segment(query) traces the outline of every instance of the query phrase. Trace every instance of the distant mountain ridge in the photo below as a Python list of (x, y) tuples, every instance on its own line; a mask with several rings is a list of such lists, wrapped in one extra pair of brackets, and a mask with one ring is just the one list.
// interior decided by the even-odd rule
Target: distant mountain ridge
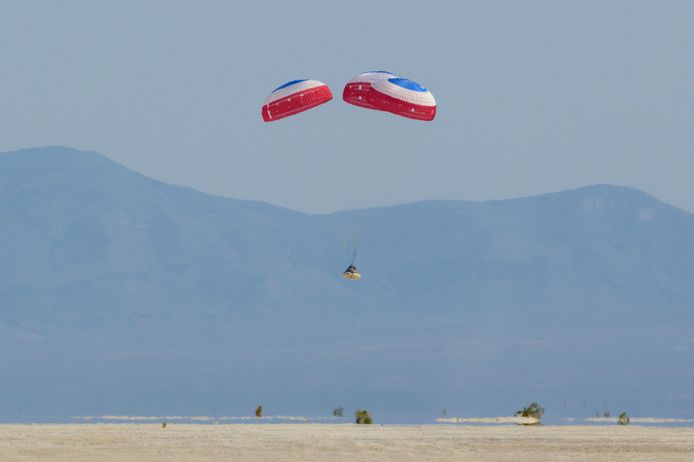
[[(105, 413), (154, 414), (238, 414), (260, 403), (278, 413), (325, 413), (338, 405), (367, 407), (382, 419), (431, 421), (443, 407), (459, 415), (497, 415), (513, 411), (530, 399), (542, 400), (550, 415), (591, 415), (606, 402), (632, 414), (693, 415), (694, 351), (694, 216), (635, 189), (602, 185), (526, 198), (487, 202), (435, 201), (318, 215), (304, 214), (263, 203), (218, 197), (152, 180), (94, 153), (49, 146), (0, 154), (0, 363), (0, 415), (1, 419), (36, 418)], [(358, 227), (362, 235), (358, 264), (365, 278), (356, 284), (339, 277), (350, 258), (340, 241)]]

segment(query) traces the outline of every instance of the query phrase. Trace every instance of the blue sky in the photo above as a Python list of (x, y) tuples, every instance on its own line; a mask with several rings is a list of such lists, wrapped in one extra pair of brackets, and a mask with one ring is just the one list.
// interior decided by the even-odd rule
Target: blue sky
[[(0, 6), (0, 150), (55, 144), (95, 150), (135, 170), (164, 181), (227, 196), (261, 200), (309, 212), (382, 205), (432, 198), (483, 199), (515, 197), (598, 183), (613, 183), (640, 188), (689, 211), (694, 209), (694, 2), (684, 1), (541, 1), (337, 2), (5, 1)], [(433, 91), (439, 105), (437, 119), (430, 124), (346, 106), (339, 98), (343, 85), (353, 74), (380, 68), (418, 81)], [(283, 82), (299, 78), (315, 78), (328, 83), (336, 97), (331, 103), (295, 117), (267, 125), (260, 121), (260, 107), (267, 94)]]

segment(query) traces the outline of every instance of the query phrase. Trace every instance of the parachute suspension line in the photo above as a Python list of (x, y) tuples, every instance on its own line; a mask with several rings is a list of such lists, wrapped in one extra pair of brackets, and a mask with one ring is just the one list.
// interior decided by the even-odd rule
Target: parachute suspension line
[(361, 226), (353, 223), (351, 226), (338, 221), (333, 223), (333, 229), (348, 256), (351, 250), (352, 261), (356, 258), (363, 231)]
[(340, 222), (334, 222), (333, 225), (333, 229), (346, 253), (349, 254), (350, 248), (350, 239), (347, 233), (343, 232), (343, 226), (338, 223)]
[(352, 264), (353, 266), (356, 259), (363, 232), (362, 226), (355, 217), (353, 221), (352, 242), (352, 250), (353, 248), (352, 257)]

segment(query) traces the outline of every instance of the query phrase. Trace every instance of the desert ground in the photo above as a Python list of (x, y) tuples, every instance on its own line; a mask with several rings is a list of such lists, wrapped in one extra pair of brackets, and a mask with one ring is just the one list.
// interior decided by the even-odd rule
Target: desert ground
[(158, 424), (46, 424), (26, 425), (0, 424), (0, 461), (50, 460), (55, 461), (285, 461), (437, 461), (441, 460), (508, 461), (526, 460), (539, 461), (583, 460), (598, 461), (694, 461), (694, 428), (672, 428), (628, 426), (543, 426), (539, 427), (432, 425), (418, 426), (330, 424), (170, 424), (165, 428)]

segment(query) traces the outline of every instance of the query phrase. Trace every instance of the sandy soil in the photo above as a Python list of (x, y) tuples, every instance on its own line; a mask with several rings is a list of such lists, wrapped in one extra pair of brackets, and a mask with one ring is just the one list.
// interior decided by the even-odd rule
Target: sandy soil
[(169, 424), (166, 429), (154, 424), (67, 424), (63, 425), (0, 425), (0, 461), (46, 460), (57, 461), (265, 461), (436, 461), (440, 460), (509, 461), (525, 460), (540, 461), (586, 460), (595, 461), (694, 461), (694, 428), (671, 428), (602, 426), (545, 426), (541, 427), (495, 426), (478, 427), (449, 425), (412, 426), (359, 426), (347, 424), (247, 424), (215, 425)]

